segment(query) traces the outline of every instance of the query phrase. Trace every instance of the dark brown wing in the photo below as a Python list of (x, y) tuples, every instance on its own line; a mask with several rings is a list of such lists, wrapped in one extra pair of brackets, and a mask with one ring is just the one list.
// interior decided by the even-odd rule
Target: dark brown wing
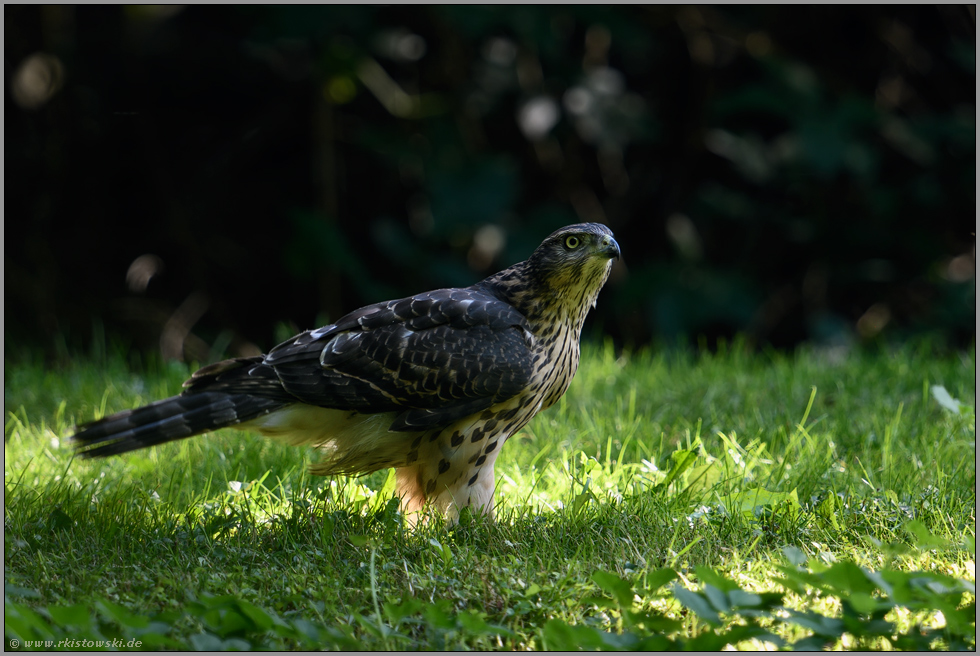
[(528, 384), (532, 371), (529, 327), (524, 316), (510, 305), (482, 291), (471, 288), (438, 290), (402, 299), (368, 306), (345, 316), (332, 325), (304, 333), (274, 348), (262, 363), (273, 368), (285, 391), (298, 400), (312, 405), (370, 413), (402, 410), (391, 430), (409, 430), (444, 425), (516, 395)]

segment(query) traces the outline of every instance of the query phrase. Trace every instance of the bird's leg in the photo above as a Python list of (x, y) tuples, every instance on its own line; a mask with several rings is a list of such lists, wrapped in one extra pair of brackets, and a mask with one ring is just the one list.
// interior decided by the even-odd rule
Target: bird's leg
[(424, 492), (424, 474), (422, 465), (416, 464), (396, 469), (396, 494), (400, 500), (400, 509), (411, 526), (416, 525), (422, 517), (426, 504), (426, 496)]
[(493, 516), (494, 472), (494, 461), (499, 450), (486, 444), (487, 440), (481, 432), (479, 441), (459, 440), (457, 431), (448, 429), (424, 435), (411, 455), (410, 464), (396, 469), (396, 493), (400, 498), (401, 510), (412, 525), (417, 524), (427, 511), (439, 512), (452, 522), (458, 521), (460, 508), (468, 506), (478, 512)]

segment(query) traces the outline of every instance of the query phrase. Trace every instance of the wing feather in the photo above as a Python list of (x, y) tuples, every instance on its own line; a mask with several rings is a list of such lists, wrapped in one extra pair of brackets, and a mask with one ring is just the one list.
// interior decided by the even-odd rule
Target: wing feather
[(412, 430), (446, 424), (512, 397), (526, 387), (533, 371), (528, 341), (529, 327), (524, 316), (509, 304), (477, 289), (445, 289), (365, 307), (345, 316), (332, 325), (304, 333), (274, 348), (262, 363), (274, 370), (285, 391), (299, 400), (312, 405), (370, 413), (402, 410), (391, 430)]

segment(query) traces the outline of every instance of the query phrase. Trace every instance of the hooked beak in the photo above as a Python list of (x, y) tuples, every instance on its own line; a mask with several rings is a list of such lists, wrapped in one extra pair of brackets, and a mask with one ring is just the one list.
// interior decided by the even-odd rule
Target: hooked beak
[(617, 242), (610, 235), (603, 235), (600, 239), (598, 253), (612, 259), (619, 259), (621, 255), (620, 248)]

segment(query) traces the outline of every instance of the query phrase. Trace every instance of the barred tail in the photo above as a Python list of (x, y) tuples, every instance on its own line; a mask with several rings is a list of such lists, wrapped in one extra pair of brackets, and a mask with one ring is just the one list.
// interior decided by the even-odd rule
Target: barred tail
[(123, 411), (96, 421), (78, 426), (76, 434), (72, 437), (78, 453), (85, 458), (103, 457), (127, 452), (193, 436), (208, 431), (245, 422), (288, 405), (285, 400), (264, 396), (216, 391), (210, 392), (203, 391), (173, 397), (132, 410)]

